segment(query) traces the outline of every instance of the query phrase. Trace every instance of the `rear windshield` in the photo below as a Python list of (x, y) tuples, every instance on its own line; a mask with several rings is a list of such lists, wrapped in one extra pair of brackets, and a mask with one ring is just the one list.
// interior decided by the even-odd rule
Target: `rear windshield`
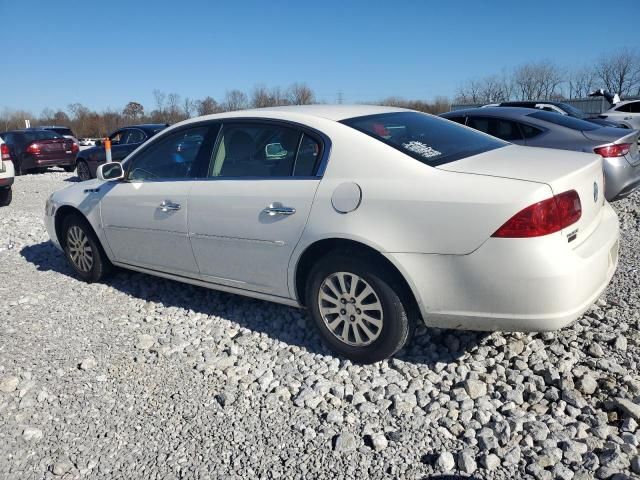
[(601, 127), (593, 123), (576, 118), (568, 116), (555, 112), (540, 111), (528, 114), (528, 116), (565, 127), (573, 130), (582, 131), (588, 131), (600, 128)]
[(509, 144), (481, 133), (435, 117), (415, 112), (399, 112), (359, 117), (343, 120), (342, 123), (373, 137), (428, 165), (437, 166), (508, 145)]
[(74, 135), (71, 129), (62, 127), (60, 128), (56, 127), (54, 128), (47, 128), (47, 130), (52, 131), (60, 135), (65, 136), (74, 136)]
[(44, 130), (39, 131), (35, 131), (29, 132), (24, 133), (24, 136), (27, 141), (31, 142), (39, 140), (44, 140), (51, 139), (62, 138), (61, 136), (52, 131)]

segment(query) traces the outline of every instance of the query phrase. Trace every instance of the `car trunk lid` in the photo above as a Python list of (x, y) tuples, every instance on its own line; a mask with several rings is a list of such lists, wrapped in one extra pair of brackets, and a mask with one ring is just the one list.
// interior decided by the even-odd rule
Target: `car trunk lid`
[(442, 165), (436, 168), (453, 172), (477, 174), (547, 184), (555, 195), (571, 190), (576, 190), (580, 198), (582, 210), (581, 218), (562, 232), (574, 246), (579, 245), (599, 224), (604, 203), (604, 181), (601, 156), (568, 151), (530, 147), (521, 147), (513, 145)]

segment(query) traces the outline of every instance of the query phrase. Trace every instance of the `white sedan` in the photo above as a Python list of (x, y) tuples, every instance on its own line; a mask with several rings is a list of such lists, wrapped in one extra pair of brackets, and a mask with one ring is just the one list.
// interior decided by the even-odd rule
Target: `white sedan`
[(215, 289), (307, 308), (322, 337), (334, 351), (357, 362), (372, 362), (394, 355), (408, 340), (418, 319), (430, 326), (461, 329), (534, 331), (558, 329), (575, 320), (596, 300), (611, 279), (618, 261), (618, 219), (604, 197), (602, 158), (596, 155), (516, 146), (446, 120), (409, 110), (374, 106), (323, 105), (252, 110), (198, 117), (172, 126), (137, 149), (122, 162), (101, 165), (97, 178), (54, 193), (46, 204), (46, 225), (53, 243), (64, 252), (77, 275), (87, 281), (100, 281), (113, 265)]

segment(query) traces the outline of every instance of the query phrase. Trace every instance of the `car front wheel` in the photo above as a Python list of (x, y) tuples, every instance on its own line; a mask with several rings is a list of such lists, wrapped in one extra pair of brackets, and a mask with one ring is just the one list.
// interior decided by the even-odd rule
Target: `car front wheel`
[(324, 340), (333, 351), (356, 362), (363, 363), (373, 363), (392, 356), (407, 343), (412, 333), (415, 320), (407, 293), (396, 273), (387, 268), (375, 259), (353, 254), (328, 254), (322, 258), (311, 271), (308, 284), (306, 304), (314, 322)]
[(79, 215), (70, 215), (64, 221), (63, 225), (64, 251), (68, 261), (75, 272), (81, 279), (87, 282), (94, 282), (99, 281), (109, 274), (112, 267), (110, 262), (103, 250), (98, 239), (86, 220)]
[(4, 189), (0, 189), (0, 207), (5, 206), (7, 206), (11, 203), (12, 199), (12, 189), (10, 188), (2, 188)]
[(84, 160), (81, 160), (77, 162), (77, 175), (80, 179), (82, 181), (90, 180), (91, 176), (90, 171), (88, 165)]

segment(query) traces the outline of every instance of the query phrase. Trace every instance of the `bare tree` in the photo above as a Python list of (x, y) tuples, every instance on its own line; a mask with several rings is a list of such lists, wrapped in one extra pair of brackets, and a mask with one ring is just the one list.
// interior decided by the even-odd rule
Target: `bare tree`
[(154, 89), (152, 93), (154, 98), (156, 110), (160, 115), (162, 115), (164, 111), (164, 107), (165, 103), (166, 95), (165, 93), (157, 89)]
[(185, 97), (182, 108), (185, 118), (191, 118), (196, 108), (195, 101), (191, 100), (189, 97)]
[(253, 90), (251, 97), (251, 106), (255, 108), (263, 108), (275, 105), (273, 104), (273, 99), (268, 90), (264, 85), (256, 85)]
[(513, 78), (513, 82), (521, 100), (542, 100), (555, 98), (560, 92), (560, 87), (562, 83), (562, 73), (558, 66), (547, 60), (524, 64), (516, 68)]
[(568, 99), (579, 98), (585, 98), (595, 87), (596, 74), (593, 68), (583, 67), (570, 73), (567, 81), (568, 91)]
[(243, 92), (239, 90), (235, 89), (226, 93), (224, 105), (224, 109), (227, 111), (232, 111), (246, 109), (248, 106), (248, 102), (247, 95)]
[(612, 93), (617, 93), (622, 96), (629, 95), (636, 92), (640, 93), (640, 53), (637, 49), (623, 48), (616, 52), (602, 56), (595, 64), (595, 75), (598, 81), (602, 83), (602, 87)]
[(181, 107), (181, 96), (176, 93), (170, 93), (167, 97), (165, 119), (166, 123), (175, 123), (184, 119)]
[(221, 110), (217, 102), (212, 98), (212, 97), (208, 96), (203, 99), (195, 102), (195, 109), (198, 115), (200, 116), (217, 113)]
[(306, 105), (311, 104), (315, 102), (315, 96), (313, 90), (304, 83), (294, 83), (288, 88), (287, 95), (289, 103), (296, 105)]

